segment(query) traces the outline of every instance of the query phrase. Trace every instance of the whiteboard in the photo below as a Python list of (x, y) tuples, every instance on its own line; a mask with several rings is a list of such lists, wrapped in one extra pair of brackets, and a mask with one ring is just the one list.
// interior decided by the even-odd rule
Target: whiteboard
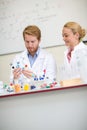
[(41, 47), (50, 47), (60, 45), (64, 45), (64, 43), (62, 39), (62, 28), (65, 23), (69, 21), (73, 21), (78, 22), (85, 28), (87, 28), (87, 13), (86, 15), (87, 9), (87, 0), (0, 0), (0, 55), (12, 53), (22, 51), (25, 49), (22, 33), (25, 27), (29, 25), (37, 25), (41, 30), (42, 34), (41, 43)]

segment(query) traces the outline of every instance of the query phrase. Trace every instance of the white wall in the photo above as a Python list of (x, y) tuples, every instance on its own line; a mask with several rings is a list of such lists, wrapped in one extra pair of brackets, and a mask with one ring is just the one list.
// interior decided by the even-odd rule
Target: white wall
[[(0, 81), (1, 79), (4, 83), (9, 84), (10, 70), (10, 64), (14, 57), (17, 53), (12, 54), (4, 55), (0, 56)], [(57, 47), (47, 48), (46, 49), (46, 50), (53, 54), (54, 57), (56, 61), (57, 65), (58, 66), (61, 62), (62, 64), (64, 52), (65, 48), (65, 46), (55, 46)]]

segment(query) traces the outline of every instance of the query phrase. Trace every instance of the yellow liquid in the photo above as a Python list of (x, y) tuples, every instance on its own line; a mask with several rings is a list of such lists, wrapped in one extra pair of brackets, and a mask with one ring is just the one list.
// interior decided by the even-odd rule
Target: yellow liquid
[(31, 88), (30, 87), (29, 84), (25, 84), (24, 86), (24, 90), (27, 91)]

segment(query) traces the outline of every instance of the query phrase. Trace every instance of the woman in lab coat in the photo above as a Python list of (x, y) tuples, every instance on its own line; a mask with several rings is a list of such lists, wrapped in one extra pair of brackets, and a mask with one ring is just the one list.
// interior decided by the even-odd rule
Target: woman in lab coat
[(32, 26), (28, 26), (24, 29), (23, 34), (23, 36), (25, 43), (26, 50), (23, 52), (17, 55), (16, 56), (13, 61), (11, 65), (11, 73), (10, 82), (13, 83), (16, 81), (17, 81), (17, 82), (22, 84), (24, 82), (25, 78), (30, 79), (30, 78), (35, 76), (39, 78), (43, 77), (47, 77), (53, 81), (55, 79), (56, 81), (57, 72), (57, 68), (55, 60), (52, 55), (47, 52), (39, 47), (40, 42), (41, 38), (41, 33), (40, 29), (36, 26), (34, 25), (30, 25)]
[[(84, 65), (82, 64), (85, 60), (86, 62), (87, 60), (86, 61), (87, 57), (87, 47), (82, 41), (82, 39), (86, 34), (85, 28), (84, 30), (78, 23), (74, 22), (67, 22), (63, 27), (62, 33), (63, 39), (65, 43), (65, 44), (67, 47), (66, 51), (64, 53), (64, 64), (67, 71), (67, 72), (71, 72), (71, 77), (76, 76), (74, 77), (78, 77), (80, 76), (80, 72), (79, 72), (81, 68), (80, 69), (78, 68)], [(83, 63), (86, 64), (87, 64), (87, 63)], [(84, 61), (82, 60), (84, 59)], [(69, 74), (68, 76), (70, 76)]]

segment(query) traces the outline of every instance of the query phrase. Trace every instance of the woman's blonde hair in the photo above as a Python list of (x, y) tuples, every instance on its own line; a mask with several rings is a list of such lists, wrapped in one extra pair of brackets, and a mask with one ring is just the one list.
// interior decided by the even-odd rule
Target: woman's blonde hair
[(79, 33), (79, 40), (81, 40), (86, 34), (86, 30), (81, 27), (78, 23), (74, 22), (68, 22), (63, 26), (72, 30), (73, 34), (78, 33)]
[(23, 37), (25, 41), (25, 34), (32, 35), (32, 36), (36, 36), (39, 41), (41, 38), (41, 30), (35, 25), (29, 25), (31, 26), (27, 26), (24, 30), (23, 33)]

